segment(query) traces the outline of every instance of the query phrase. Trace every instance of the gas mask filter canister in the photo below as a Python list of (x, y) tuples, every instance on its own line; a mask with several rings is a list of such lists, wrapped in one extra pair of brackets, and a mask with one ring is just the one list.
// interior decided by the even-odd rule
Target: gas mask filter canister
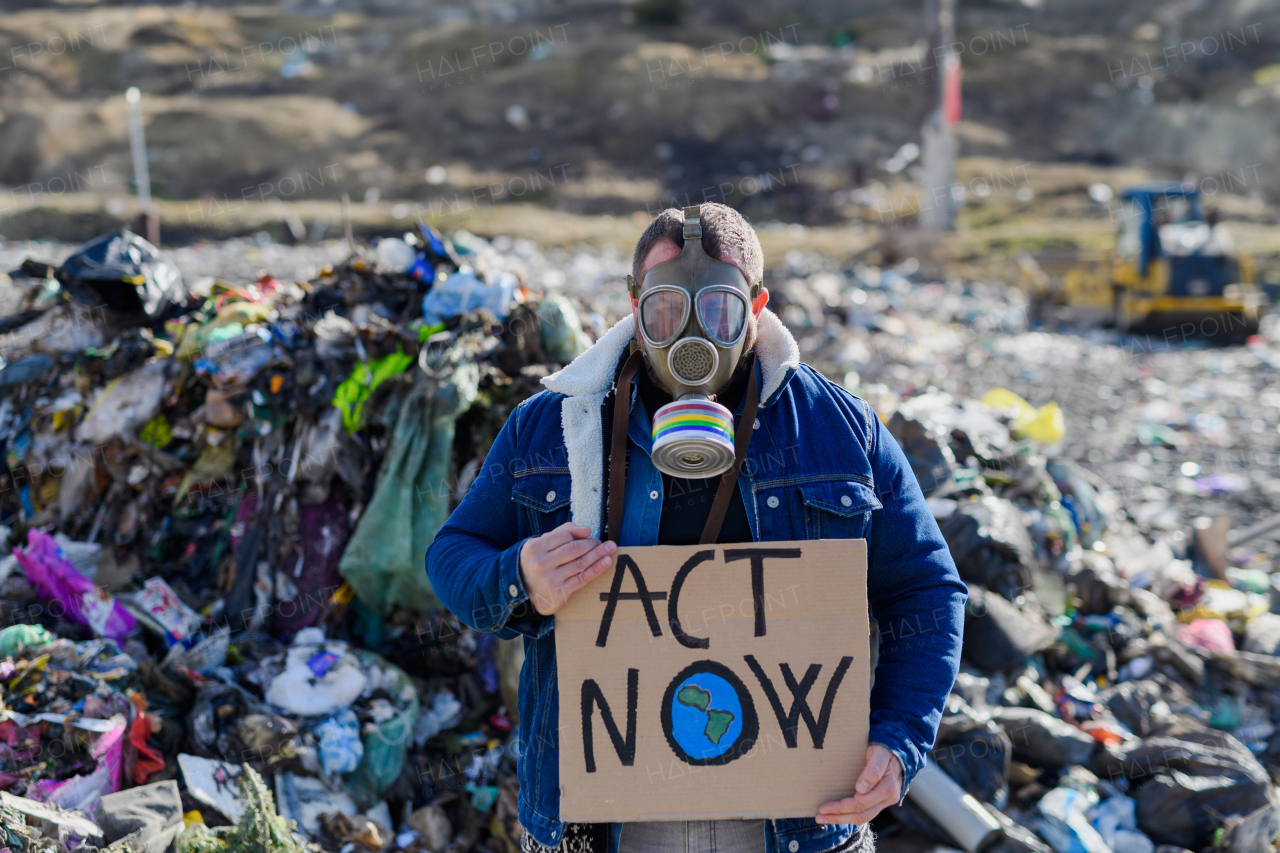
[(699, 207), (684, 208), (684, 246), (680, 256), (652, 267), (639, 285), (628, 275), (628, 284), (636, 309), (646, 360), (656, 377), (672, 393), (673, 401), (661, 407), (654, 415), (652, 461), (659, 470), (671, 476), (693, 480), (725, 473), (734, 463), (734, 426), (732, 412), (712, 398), (725, 386), (742, 361), (748, 311), (761, 286), (749, 284), (738, 267), (712, 258), (702, 247)]

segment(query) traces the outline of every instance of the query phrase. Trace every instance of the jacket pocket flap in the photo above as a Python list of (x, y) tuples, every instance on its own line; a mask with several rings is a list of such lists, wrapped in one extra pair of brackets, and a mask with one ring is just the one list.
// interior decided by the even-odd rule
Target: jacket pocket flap
[(859, 482), (843, 480), (824, 480), (801, 484), (799, 487), (805, 504), (811, 507), (845, 517), (850, 517), (870, 511), (882, 509), (882, 505), (871, 486)]
[(512, 498), (518, 503), (543, 512), (550, 512), (566, 506), (570, 503), (571, 478), (566, 470), (564, 473), (544, 472), (525, 474), (516, 472)]

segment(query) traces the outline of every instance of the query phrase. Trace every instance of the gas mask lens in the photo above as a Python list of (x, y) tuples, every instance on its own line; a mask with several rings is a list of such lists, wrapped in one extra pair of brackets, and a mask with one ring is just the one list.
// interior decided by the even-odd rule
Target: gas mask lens
[[(735, 346), (744, 334), (747, 308), (745, 297), (736, 288), (725, 286), (715, 286), (698, 291), (696, 297), (697, 317), (703, 332), (716, 343), (726, 347)], [(689, 294), (682, 288), (672, 286), (655, 288), (642, 296), (639, 311), (644, 334), (650, 344), (661, 347), (670, 342), (684, 329), (689, 317)]]
[(706, 334), (714, 341), (722, 346), (731, 347), (740, 340), (745, 330), (746, 302), (741, 292), (735, 288), (716, 286), (700, 291), (697, 295), (697, 313), (699, 322)]
[(686, 291), (677, 287), (658, 287), (646, 293), (640, 301), (640, 315), (644, 333), (650, 344), (656, 346), (664, 345), (676, 337), (683, 328), (688, 318), (689, 310), (689, 298)]

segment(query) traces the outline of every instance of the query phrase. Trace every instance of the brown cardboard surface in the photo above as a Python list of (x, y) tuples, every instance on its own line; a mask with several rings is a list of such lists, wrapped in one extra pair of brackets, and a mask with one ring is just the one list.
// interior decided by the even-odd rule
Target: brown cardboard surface
[[(556, 617), (555, 631), (559, 681), (560, 819), (568, 821), (690, 820), (812, 816), (827, 801), (850, 795), (864, 763), (869, 723), (869, 675), (866, 542), (860, 539), (620, 548), (612, 568), (573, 596)], [(818, 749), (809, 722), (821, 730), (823, 704), (834, 673), (843, 668)], [(768, 678), (785, 717), (794, 717), (793, 747), (755, 668)], [(705, 647), (691, 648), (678, 640), (671, 623), (670, 600), (678, 583), (677, 621), (689, 643), (706, 640)], [(783, 663), (808, 704), (809, 713), (795, 712)], [(650, 622), (631, 564), (638, 567), (655, 618)], [(593, 772), (589, 772), (584, 717), (589, 714)], [(760, 550), (784, 553), (757, 560), (734, 552)], [(634, 735), (629, 724), (630, 692), (634, 684)], [(605, 619), (616, 581), (618, 593), (611, 619)], [(599, 697), (606, 703), (615, 728), (611, 733)], [(752, 706), (758, 734), (750, 739)]]

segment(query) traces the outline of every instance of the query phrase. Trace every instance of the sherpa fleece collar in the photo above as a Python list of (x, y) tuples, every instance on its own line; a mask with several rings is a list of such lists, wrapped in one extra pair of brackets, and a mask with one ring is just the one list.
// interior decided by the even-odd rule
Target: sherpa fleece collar
[[(566, 446), (571, 482), (570, 503), (573, 523), (590, 529), (595, 537), (601, 536), (603, 496), (603, 437), (601, 407), (612, 386), (620, 358), (634, 336), (634, 318), (628, 315), (613, 327), (587, 351), (563, 369), (543, 379), (542, 384), (551, 391), (565, 395), (562, 405), (563, 438)], [(771, 406), (799, 365), (799, 347), (776, 315), (766, 309), (760, 316), (755, 349), (762, 373), (761, 408)]]
[[(634, 335), (634, 317), (629, 315), (616, 324), (588, 350), (563, 369), (543, 379), (542, 384), (551, 391), (573, 397), (607, 394), (613, 383), (619, 360)], [(760, 315), (756, 342), (754, 348), (761, 367), (763, 383), (760, 396), (762, 408), (767, 407), (799, 364), (799, 350), (797, 342), (773, 312), (765, 308)]]

